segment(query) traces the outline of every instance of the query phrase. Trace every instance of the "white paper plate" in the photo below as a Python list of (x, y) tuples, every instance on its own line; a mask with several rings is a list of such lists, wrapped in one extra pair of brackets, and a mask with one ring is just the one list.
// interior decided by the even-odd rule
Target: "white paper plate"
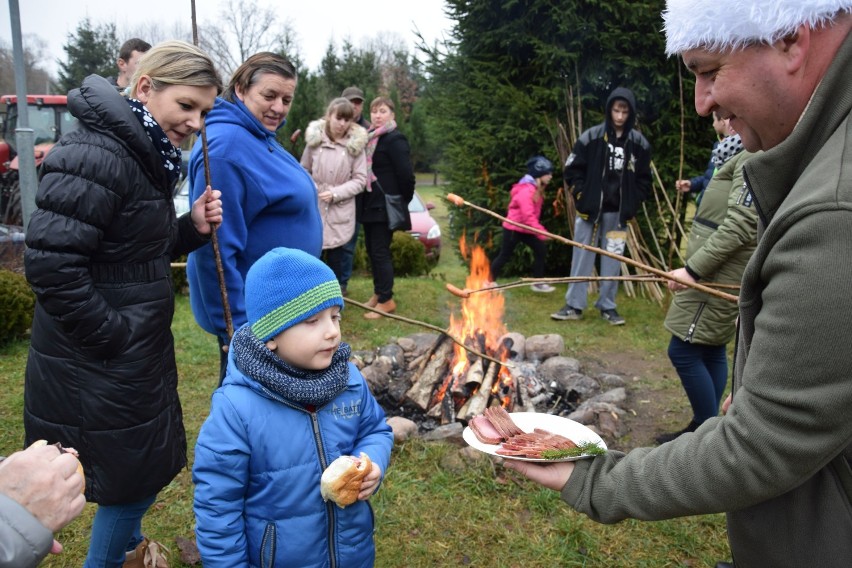
[[(525, 412), (509, 413), (513, 421), (520, 429), (527, 433), (531, 433), (536, 427), (569, 438), (577, 444), (592, 442), (606, 450), (607, 446), (600, 436), (584, 425), (564, 417), (543, 413)], [(530, 458), (519, 456), (509, 456), (498, 454), (496, 450), (500, 448), (501, 444), (486, 444), (479, 441), (469, 426), (464, 428), (463, 439), (472, 447), (480, 451), (505, 459), (510, 459), (522, 461), (551, 463), (558, 462), (573, 461), (593, 456), (585, 455), (555, 459)]]

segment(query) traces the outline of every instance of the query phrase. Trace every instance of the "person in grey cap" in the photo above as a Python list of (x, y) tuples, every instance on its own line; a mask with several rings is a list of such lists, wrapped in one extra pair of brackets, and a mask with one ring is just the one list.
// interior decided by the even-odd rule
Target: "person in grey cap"
[[(340, 277), (342, 282), (348, 282), (351, 277), (357, 243), (361, 229), (361, 224), (356, 220), (352, 238), (344, 245), (340, 249), (340, 255), (338, 261), (338, 267), (340, 271)], [(355, 111), (353, 122), (367, 130), (371, 129), (371, 123), (364, 118), (363, 113), (364, 94), (362, 90), (354, 85), (342, 90), (341, 97), (347, 99), (353, 104)], [(344, 289), (344, 296), (347, 295)]]
[(628, 518), (655, 520), (687, 515), (726, 512), (729, 543), (736, 567), (852, 567), (852, 380), (848, 330), (852, 299), (849, 293), (852, 213), (852, 36), (852, 0), (669, 0), (663, 13), (668, 54), (679, 54), (696, 77), (695, 106), (701, 116), (716, 112), (730, 121), (748, 151), (765, 150), (744, 165), (744, 179), (759, 212), (759, 243), (743, 274), (732, 392), (725, 415), (707, 420), (696, 430), (653, 449), (641, 448), (625, 454), (613, 451), (592, 459), (544, 465), (507, 460), (507, 466), (558, 492), (568, 504), (599, 522), (612, 523)]
[(355, 117), (354, 122), (359, 125), (368, 130), (371, 126), (370, 122), (366, 120), (363, 114), (363, 104), (365, 99), (363, 91), (359, 88), (354, 86), (350, 86), (343, 90), (340, 96), (347, 99), (352, 103), (355, 108)]

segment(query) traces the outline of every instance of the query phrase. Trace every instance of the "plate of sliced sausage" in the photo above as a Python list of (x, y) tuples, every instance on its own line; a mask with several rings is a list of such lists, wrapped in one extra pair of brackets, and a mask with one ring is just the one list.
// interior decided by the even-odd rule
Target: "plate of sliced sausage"
[(551, 462), (572, 461), (600, 455), (606, 451), (606, 445), (599, 435), (584, 425), (564, 417), (543, 413), (527, 412), (509, 413), (501, 407), (491, 407), (482, 414), (470, 419), (463, 432), (463, 438), (472, 448), (501, 458), (535, 462)]

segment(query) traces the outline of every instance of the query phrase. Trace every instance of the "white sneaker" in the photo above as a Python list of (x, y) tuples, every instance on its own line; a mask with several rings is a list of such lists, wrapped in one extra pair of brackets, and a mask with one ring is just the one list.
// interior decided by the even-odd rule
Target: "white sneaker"
[(555, 291), (555, 287), (545, 283), (532, 284), (531, 287), (532, 291), (542, 293), (550, 293)]

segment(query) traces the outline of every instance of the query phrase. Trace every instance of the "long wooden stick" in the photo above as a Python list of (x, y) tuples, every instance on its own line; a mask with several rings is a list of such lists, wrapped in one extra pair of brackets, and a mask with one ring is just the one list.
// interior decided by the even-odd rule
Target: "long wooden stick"
[(526, 230), (566, 244), (618, 260), (634, 267), (667, 279), (729, 301), (737, 302), (739, 297), (713, 289), (702, 284), (694, 283), (675, 277), (664, 271), (655, 268), (625, 256), (610, 252), (606, 250), (579, 242), (511, 220), (485, 208), (471, 203), (457, 195), (451, 193), (447, 195), (447, 200), (456, 205), (460, 206), (464, 205)]
[[(218, 241), (217, 232), (218, 226), (211, 224), (211, 245), (213, 249), (221, 300), (222, 302), (226, 331), (229, 340), (233, 337), (234, 329), (221, 256)], [(201, 134), (205, 180), (205, 185), (212, 187), (210, 171), (207, 139), (206, 132), (206, 122), (204, 117), (202, 117), (201, 128)], [(194, 44), (197, 48), (199, 44), (196, 15), (195, 0), (191, 0), (192, 31)]]
[(501, 361), (471, 348), (466, 345), (460, 339), (449, 333), (449, 331), (438, 327), (428, 323), (385, 312), (371, 307), (366, 304), (344, 297), (344, 302), (354, 305), (365, 310), (375, 312), (381, 314), (382, 316), (429, 329), (445, 335), (455, 343), (470, 353), (499, 364), (509, 368), (515, 368), (509, 361)]
[[(571, 277), (533, 278), (522, 278), (514, 282), (475, 289), (466, 288), (462, 289), (457, 287), (450, 283), (445, 284), (447, 290), (458, 297), (467, 298), (473, 293), (490, 292), (500, 290), (524, 287), (539, 283), (548, 284), (561, 284), (574, 282), (607, 281), (634, 282), (666, 282), (672, 279), (655, 276), (649, 275), (614, 276), (605, 277), (601, 276)], [(706, 283), (703, 285), (716, 289), (739, 289), (741, 286), (734, 284)]]

